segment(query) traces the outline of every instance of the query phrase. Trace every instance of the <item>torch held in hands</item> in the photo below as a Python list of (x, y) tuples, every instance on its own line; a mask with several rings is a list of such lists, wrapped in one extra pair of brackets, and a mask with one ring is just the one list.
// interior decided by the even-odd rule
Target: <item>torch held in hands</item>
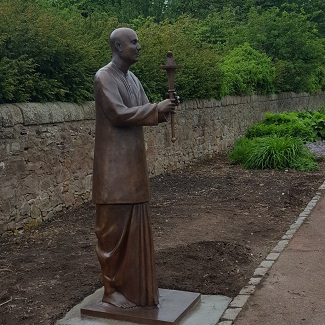
[[(168, 79), (168, 98), (175, 101), (176, 107), (179, 103), (179, 98), (176, 94), (175, 85), (175, 75), (176, 69), (182, 68), (181, 67), (181, 66), (176, 64), (171, 51), (170, 50), (167, 54), (166, 64), (160, 66), (160, 68), (166, 70)], [(175, 130), (175, 112), (173, 109), (171, 112), (171, 135), (172, 133), (171, 141), (174, 142), (176, 141)]]

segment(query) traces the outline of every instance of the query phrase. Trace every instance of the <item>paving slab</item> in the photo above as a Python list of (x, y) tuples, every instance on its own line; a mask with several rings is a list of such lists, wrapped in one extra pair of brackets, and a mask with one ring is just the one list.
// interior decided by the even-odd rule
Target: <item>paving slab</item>
[[(186, 316), (179, 322), (179, 325), (215, 325), (219, 320), (231, 301), (231, 298), (219, 295), (201, 295), (201, 302), (188, 312)], [(139, 325), (135, 323), (117, 320), (98, 318), (81, 316), (80, 310), (94, 300), (103, 295), (103, 287), (91, 295), (87, 297), (79, 304), (69, 311), (64, 318), (56, 322), (56, 325)]]

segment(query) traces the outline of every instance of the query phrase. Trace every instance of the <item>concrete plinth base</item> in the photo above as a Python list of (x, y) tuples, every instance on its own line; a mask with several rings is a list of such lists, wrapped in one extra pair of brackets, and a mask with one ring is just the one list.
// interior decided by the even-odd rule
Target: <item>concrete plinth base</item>
[[(220, 319), (230, 302), (232, 298), (218, 295), (201, 295), (201, 302), (196, 304), (185, 316), (179, 323), (179, 325), (215, 325)], [(81, 315), (80, 310), (84, 308), (93, 300), (101, 301), (104, 291), (102, 287), (89, 296), (88, 296), (79, 304), (75, 306), (61, 319), (54, 324), (59, 325), (137, 325), (136, 323), (111, 319), (99, 318)]]
[(140, 324), (159, 325), (173, 325), (178, 324), (183, 317), (197, 304), (200, 302), (200, 294), (191, 292), (179, 291), (175, 290), (159, 289), (159, 306), (155, 307), (138, 307), (127, 309), (118, 308), (102, 302), (101, 297), (95, 297), (80, 309), (83, 316), (87, 316), (131, 322)]

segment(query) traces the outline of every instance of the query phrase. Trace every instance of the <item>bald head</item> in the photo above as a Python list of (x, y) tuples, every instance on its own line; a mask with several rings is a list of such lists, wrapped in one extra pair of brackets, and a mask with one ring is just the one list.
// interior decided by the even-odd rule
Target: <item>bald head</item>
[(139, 57), (139, 52), (141, 48), (140, 43), (139, 45), (138, 37), (134, 30), (125, 27), (123, 28), (119, 28), (113, 31), (110, 36), (110, 44), (112, 51), (112, 60), (118, 67), (122, 71), (126, 72), (131, 65), (138, 61)]
[(119, 47), (119, 45), (123, 45), (130, 37), (133, 38), (137, 39), (137, 36), (134, 30), (133, 30), (129, 28), (123, 27), (121, 28), (116, 29), (111, 33), (110, 37), (109, 42), (110, 40), (110, 46), (113, 52), (117, 51)]

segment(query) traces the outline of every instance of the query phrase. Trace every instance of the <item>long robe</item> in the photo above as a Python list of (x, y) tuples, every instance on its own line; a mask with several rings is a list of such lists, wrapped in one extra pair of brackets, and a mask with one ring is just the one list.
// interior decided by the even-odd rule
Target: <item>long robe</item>
[(126, 76), (111, 63), (97, 71), (94, 82), (96, 115), (95, 143), (94, 160), (93, 183), (93, 199), (96, 204), (107, 204), (136, 203), (149, 201), (149, 185), (143, 129), (143, 125), (158, 125), (158, 112), (155, 104), (150, 104), (140, 82), (132, 72), (128, 71)]
[(157, 125), (159, 121), (156, 104), (150, 104), (140, 82), (132, 72), (125, 74), (118, 69), (112, 62), (97, 72), (94, 81), (96, 117), (95, 145), (93, 179), (93, 199), (96, 204), (96, 233), (98, 240), (96, 251), (102, 270), (102, 276), (105, 289), (113, 288), (122, 293), (127, 299), (140, 306), (152, 306), (158, 304), (158, 289), (157, 285), (149, 205), (150, 192), (143, 131), (142, 125)]

